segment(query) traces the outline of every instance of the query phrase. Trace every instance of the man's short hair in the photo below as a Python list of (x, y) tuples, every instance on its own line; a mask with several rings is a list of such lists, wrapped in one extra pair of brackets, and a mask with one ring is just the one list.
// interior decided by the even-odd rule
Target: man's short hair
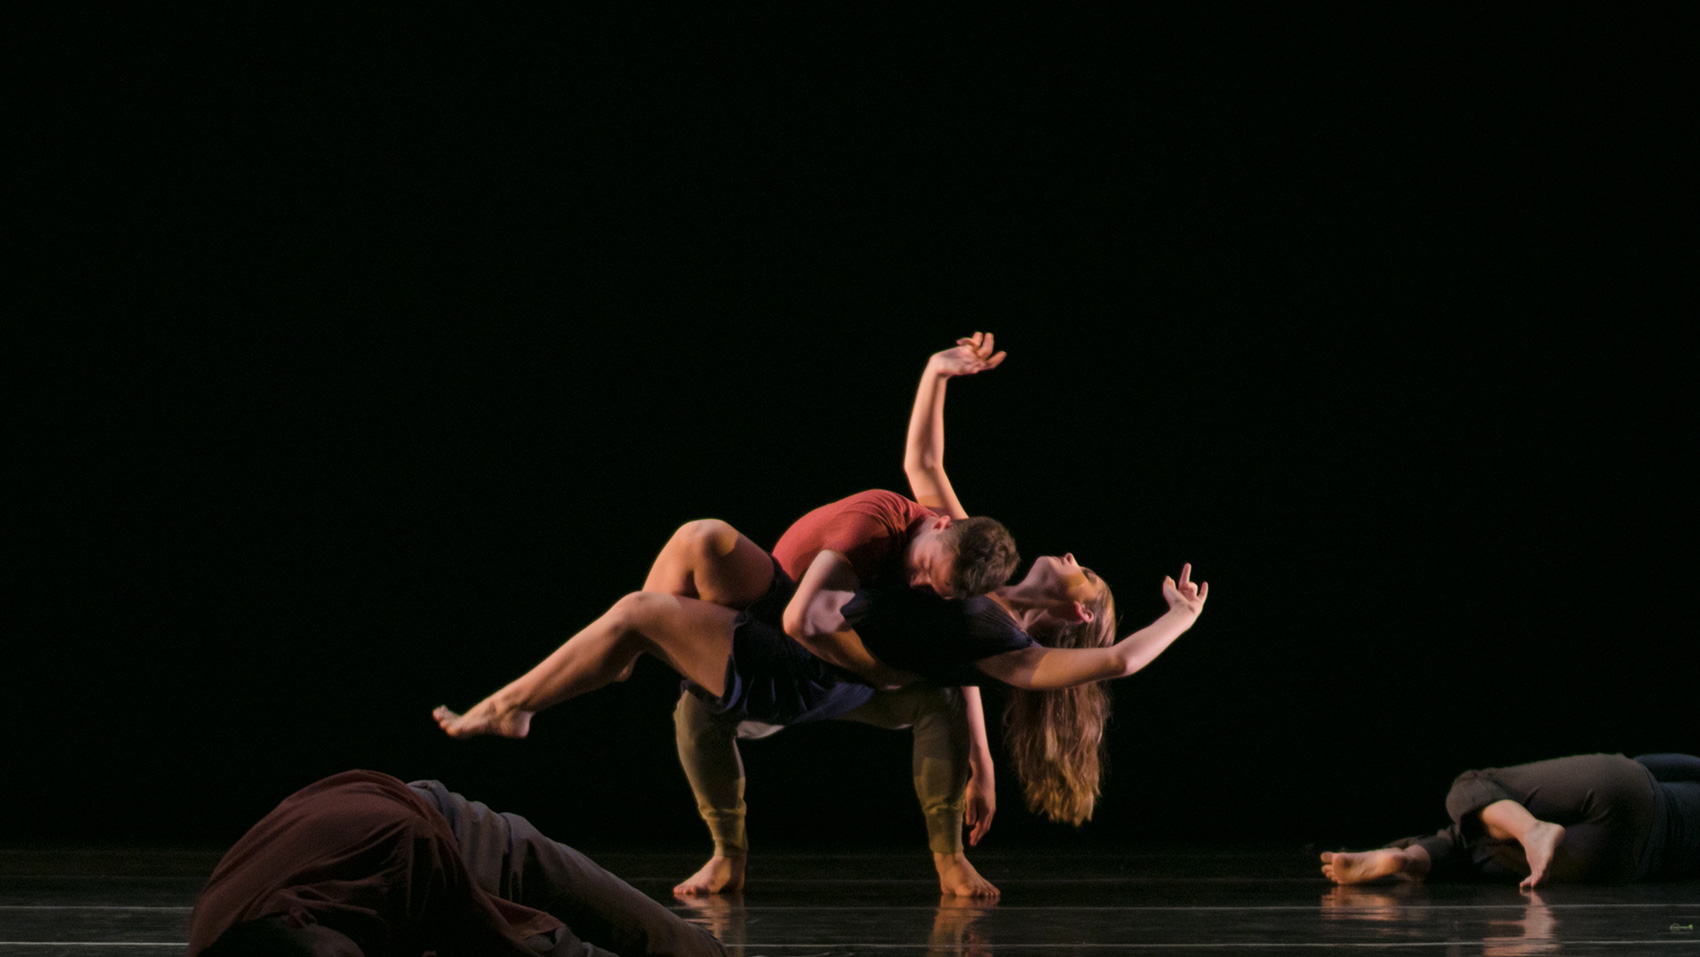
[(955, 597), (962, 598), (984, 595), (1008, 581), (1019, 563), (1019, 557), (1013, 537), (1001, 523), (988, 517), (973, 517), (955, 521), (941, 533), (942, 541), (954, 549), (953, 577)]

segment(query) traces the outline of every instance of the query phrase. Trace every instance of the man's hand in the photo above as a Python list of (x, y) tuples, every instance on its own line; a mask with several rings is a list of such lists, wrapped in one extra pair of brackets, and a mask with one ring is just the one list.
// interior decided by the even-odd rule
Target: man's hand
[(1207, 597), (1208, 587), (1207, 583), (1194, 583), (1190, 581), (1191, 565), (1188, 563), (1183, 565), (1178, 583), (1174, 578), (1165, 577), (1162, 589), (1163, 595), (1171, 610), (1186, 610), (1195, 616), (1200, 613)]
[(971, 773), (965, 794), (965, 804), (964, 823), (969, 829), (968, 844), (974, 847), (989, 830), (996, 810), (996, 797), (993, 782), (986, 775)]
[(957, 340), (958, 345), (954, 348), (937, 353), (930, 358), (929, 367), (934, 373), (947, 376), (971, 375), (997, 367), (1006, 358), (1006, 352), (994, 351), (994, 338), (992, 334), (976, 332), (971, 336)]

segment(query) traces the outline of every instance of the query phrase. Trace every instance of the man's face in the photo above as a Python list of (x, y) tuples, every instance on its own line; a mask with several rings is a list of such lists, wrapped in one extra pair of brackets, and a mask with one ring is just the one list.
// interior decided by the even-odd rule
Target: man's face
[(916, 535), (905, 554), (905, 569), (909, 586), (915, 588), (930, 588), (942, 597), (949, 598), (954, 596), (954, 566), (956, 556), (954, 550), (941, 539), (943, 527), (929, 526)]

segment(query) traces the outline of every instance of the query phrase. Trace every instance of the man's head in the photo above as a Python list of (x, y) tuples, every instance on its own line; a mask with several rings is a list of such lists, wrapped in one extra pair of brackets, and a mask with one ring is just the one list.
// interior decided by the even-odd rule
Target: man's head
[(948, 516), (936, 516), (925, 523), (912, 539), (905, 554), (905, 570), (910, 587), (929, 587), (946, 598), (965, 598), (986, 594), (1006, 582), (1019, 562), (1016, 546), (1008, 530), (994, 519), (979, 517), (955, 520)]

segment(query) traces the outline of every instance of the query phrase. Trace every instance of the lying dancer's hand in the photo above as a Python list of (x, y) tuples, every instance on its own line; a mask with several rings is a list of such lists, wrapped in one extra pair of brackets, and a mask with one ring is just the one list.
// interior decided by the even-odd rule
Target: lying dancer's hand
[(997, 367), (1005, 358), (1006, 352), (994, 352), (994, 339), (992, 334), (975, 332), (972, 336), (957, 340), (958, 345), (954, 348), (940, 352), (930, 358), (929, 367), (933, 373), (948, 376), (971, 375)]
[(1178, 583), (1172, 578), (1165, 577), (1163, 584), (1163, 594), (1172, 611), (1188, 611), (1196, 616), (1202, 609), (1207, 597), (1208, 583), (1194, 583), (1190, 581), (1191, 566), (1188, 562), (1183, 567)]

